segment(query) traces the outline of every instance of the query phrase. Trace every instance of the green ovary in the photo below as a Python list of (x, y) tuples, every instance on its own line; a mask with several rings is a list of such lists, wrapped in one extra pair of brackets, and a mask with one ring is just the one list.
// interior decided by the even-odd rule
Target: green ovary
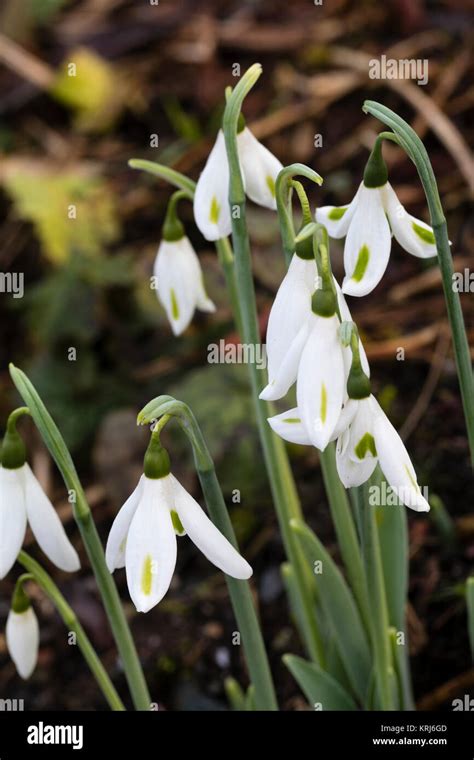
[(417, 223), (413, 222), (412, 227), (414, 231), (422, 241), (428, 244), (433, 245), (435, 244), (435, 238), (433, 232), (430, 230), (426, 229)]
[(373, 458), (377, 456), (375, 441), (372, 435), (367, 432), (362, 437), (354, 448), (354, 451), (359, 460), (363, 460), (369, 451)]
[(370, 253), (369, 249), (367, 245), (363, 245), (359, 252), (358, 257), (354, 271), (352, 277), (353, 280), (360, 282), (363, 278), (366, 272), (370, 257)]

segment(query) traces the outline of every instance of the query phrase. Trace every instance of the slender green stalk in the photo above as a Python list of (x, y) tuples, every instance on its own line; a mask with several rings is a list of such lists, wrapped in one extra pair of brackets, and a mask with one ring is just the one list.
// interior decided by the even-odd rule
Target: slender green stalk
[(334, 444), (330, 443), (320, 455), (320, 459), (324, 482), (332, 516), (341, 553), (349, 580), (367, 633), (369, 634), (370, 628), (371, 613), (369, 608), (366, 579), (362, 557), (353, 518), (351, 514), (350, 507), (344, 487), (339, 478), (336, 466)]
[(67, 602), (56, 585), (46, 571), (31, 557), (22, 550), (19, 555), (18, 560), (43, 590), (55, 606), (67, 629), (75, 633), (77, 643), (99, 687), (112, 710), (124, 712), (125, 708), (115, 688), (74, 611)]
[(451, 331), (467, 430), (472, 462), (474, 465), (474, 382), (471, 359), (459, 294), (453, 287), (454, 268), (445, 218), (434, 173), (426, 150), (421, 140), (408, 123), (390, 109), (374, 101), (365, 101), (363, 108), (364, 112), (369, 113), (390, 127), (397, 137), (397, 141), (415, 165), (425, 192), (435, 239), (447, 310)]
[(181, 189), (187, 191), (193, 197), (196, 185), (194, 181), (183, 174), (164, 165), (152, 161), (141, 159), (129, 159), (128, 164), (131, 168), (145, 171), (155, 176), (159, 177)]
[(121, 658), (136, 710), (150, 710), (150, 698), (137, 652), (126, 619), (115, 583), (106, 565), (103, 548), (88, 504), (80, 481), (70, 454), (59, 430), (31, 382), (24, 373), (13, 365), (10, 365), (10, 373), (13, 381), (30, 411), (32, 417), (43, 439), (58, 467), (71, 497), (74, 497), (73, 514), (80, 531), (98, 586)]
[(386, 710), (393, 710), (393, 704), (391, 683), (393, 670), (391, 662), (391, 656), (389, 636), (389, 624), (380, 547), (375, 517), (375, 509), (369, 505), (366, 483), (363, 487), (365, 497), (364, 512), (365, 555), (367, 586), (372, 609), (371, 624), (371, 638), (374, 657), (375, 677), (381, 709)]
[[(161, 396), (147, 404), (138, 416), (138, 423), (146, 424), (162, 415), (176, 417), (192, 446), (196, 469), (210, 516), (214, 524), (238, 551), (238, 546), (235, 534), (215, 471), (215, 467), (200, 428), (192, 411), (187, 405), (168, 396)], [(273, 682), (264, 643), (251, 592), (249, 583), (226, 575), (226, 582), (242, 640), (251, 680), (255, 688), (255, 705), (258, 710), (278, 710)]]
[[(255, 406), (258, 427), (266, 466), (286, 553), (294, 568), (301, 600), (301, 608), (304, 612), (308, 629), (312, 631), (311, 657), (318, 662), (323, 662), (323, 650), (315, 618), (308, 576), (309, 570), (296, 543), (289, 524), (292, 518), (301, 518), (301, 509), (283, 441), (272, 432), (266, 418), (271, 415), (271, 406), (258, 398), (264, 384), (262, 372), (251, 362), (249, 368), (252, 394)], [(245, 196), (237, 148), (237, 125), (242, 103), (247, 93), (261, 73), (261, 67), (257, 63), (249, 69), (236, 86), (228, 100), (224, 114), (223, 127), (230, 172), (229, 199), (231, 210), (233, 247), (235, 259), (235, 269), (242, 324), (242, 337), (246, 344), (257, 346), (260, 342), (245, 206)]]
[(242, 334), (242, 326), (240, 308), (235, 274), (234, 257), (231, 245), (228, 238), (221, 238), (216, 241), (215, 244), (218, 255), (219, 261), (223, 270), (227, 289), (230, 298), (233, 317), (239, 334)]

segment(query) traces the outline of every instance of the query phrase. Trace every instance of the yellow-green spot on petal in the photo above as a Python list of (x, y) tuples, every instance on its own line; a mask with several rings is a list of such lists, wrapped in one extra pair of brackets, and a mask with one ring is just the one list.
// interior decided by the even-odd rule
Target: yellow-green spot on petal
[(423, 227), (415, 222), (412, 222), (412, 227), (414, 231), (422, 241), (430, 245), (435, 245), (435, 240), (434, 233), (430, 230)]
[(272, 197), (275, 197), (276, 192), (275, 187), (275, 182), (272, 176), (268, 175), (266, 177), (266, 183), (271, 193)]
[(296, 418), (286, 418), (282, 421), (289, 424), (297, 424), (301, 422), (301, 420), (302, 419), (294, 417)]
[(141, 588), (142, 592), (145, 596), (149, 596), (151, 592), (152, 586), (152, 579), (153, 575), (152, 568), (152, 559), (151, 555), (147, 555), (143, 563), (141, 581)]
[(369, 249), (367, 245), (363, 245), (359, 252), (358, 257), (354, 271), (352, 277), (355, 281), (360, 282), (363, 278), (365, 274), (369, 261), (370, 253)]
[(170, 292), (171, 306), (171, 310), (172, 316), (174, 320), (178, 320), (179, 318), (179, 308), (177, 298), (174, 289), (171, 289)]
[(356, 455), (360, 460), (364, 459), (368, 452), (374, 457), (378, 456), (377, 455), (375, 441), (372, 435), (367, 432), (362, 437), (354, 448), (354, 451)]
[(178, 514), (174, 509), (170, 511), (173, 526), (176, 534), (179, 536), (185, 535), (185, 530), (182, 524)]
[(212, 224), (217, 224), (218, 222), (221, 208), (217, 200), (216, 196), (213, 196), (211, 201), (210, 214), (209, 218)]
[(347, 210), (348, 206), (345, 207), (335, 207), (331, 209), (332, 210), (328, 212), (328, 219), (333, 221), (337, 221), (341, 219), (344, 215)]
[(417, 492), (420, 492), (420, 488), (408, 466), (405, 463), (404, 468), (413, 487)]
[(320, 413), (320, 417), (323, 424), (325, 423), (327, 414), (327, 392), (326, 387), (323, 382), (321, 386), (321, 394)]

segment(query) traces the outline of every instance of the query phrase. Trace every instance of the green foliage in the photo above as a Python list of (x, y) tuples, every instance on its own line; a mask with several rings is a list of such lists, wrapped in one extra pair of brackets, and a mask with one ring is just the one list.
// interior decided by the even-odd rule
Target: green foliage
[[(88, 168), (83, 166), (54, 172), (39, 163), (16, 162), (4, 176), (4, 186), (13, 201), (17, 215), (33, 224), (44, 253), (53, 264), (61, 264), (76, 251), (86, 254), (97, 256), (104, 245), (114, 241), (119, 235), (119, 223), (113, 196), (106, 182), (94, 176)], [(68, 208), (75, 206), (75, 218), (69, 218)]]
[(315, 709), (352, 711), (357, 709), (356, 703), (335, 678), (315, 664), (293, 655), (285, 655), (283, 661), (292, 674), (310, 703)]

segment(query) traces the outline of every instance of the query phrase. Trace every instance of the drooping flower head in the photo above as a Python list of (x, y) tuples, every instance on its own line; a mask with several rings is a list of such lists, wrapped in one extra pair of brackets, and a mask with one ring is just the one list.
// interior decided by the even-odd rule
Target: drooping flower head
[[(218, 136), (204, 168), (198, 180), (194, 197), (194, 214), (196, 223), (203, 236), (210, 241), (226, 237), (231, 233), (231, 218), (228, 199), (229, 191), (229, 169), (223, 131), (219, 130)], [(280, 161), (266, 148), (260, 143), (246, 126), (243, 117), (239, 120), (239, 131), (237, 137), (237, 145), (239, 158), (246, 195), (257, 204), (272, 209), (276, 209), (275, 190), (276, 177), (283, 167)]]
[(355, 196), (349, 205), (340, 207), (329, 206), (318, 208), (316, 212), (316, 220), (325, 225), (330, 236), (334, 238), (346, 238), (344, 249), (344, 259), (345, 277), (342, 287), (343, 293), (354, 296), (364, 296), (371, 292), (381, 280), (389, 261), (392, 235), (407, 252), (419, 258), (428, 258), (436, 255), (435, 237), (432, 228), (424, 222), (407, 213), (399, 201), (395, 192), (388, 181), (388, 172), (381, 154), (381, 141), (377, 140), (366, 167), (363, 180)]
[(175, 569), (177, 554), (177, 536), (188, 534), (192, 541), (215, 566), (234, 578), (247, 579), (252, 575), (251, 567), (208, 518), (200, 506), (172, 474), (169, 457), (158, 438), (152, 435), (144, 462), (144, 472), (136, 488), (120, 510), (111, 528), (106, 547), (106, 560), (110, 572), (125, 566), (129, 592), (138, 612), (147, 612), (157, 604), (167, 592)]
[[(77, 553), (67, 537), (59, 517), (56, 511), (26, 461), (26, 450), (23, 442), (16, 429), (17, 416), (15, 412), (10, 416), (2, 446), (0, 473), (0, 579), (6, 575), (14, 564), (23, 543), (28, 522), (41, 549), (56, 566), (65, 571), (72, 572), (79, 569), (80, 563)], [(18, 412), (25, 413), (22, 408)]]
[(31, 676), (37, 663), (39, 646), (39, 627), (37, 618), (31, 605), (30, 600), (23, 588), (23, 580), (21, 576), (15, 587), (11, 606), (6, 625), (6, 642), (9, 653), (14, 663), (18, 673), (25, 680)]
[(179, 335), (187, 328), (197, 308), (205, 312), (215, 312), (215, 305), (207, 296), (204, 285), (202, 272), (198, 257), (185, 233), (183, 225), (176, 215), (176, 202), (184, 195), (182, 191), (178, 191), (171, 196), (162, 233), (162, 238), (154, 264), (154, 276), (156, 280), (157, 295), (165, 310), (174, 334)]

